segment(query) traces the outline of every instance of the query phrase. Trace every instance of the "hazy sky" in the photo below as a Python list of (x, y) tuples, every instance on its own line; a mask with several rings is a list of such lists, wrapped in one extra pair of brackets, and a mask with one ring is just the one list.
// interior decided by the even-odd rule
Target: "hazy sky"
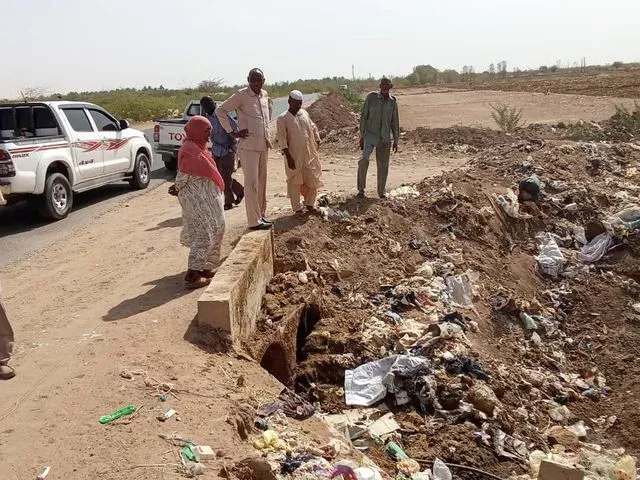
[(22, 87), (40, 87), (57, 92), (148, 86), (189, 87), (206, 78), (220, 77), (230, 84), (244, 82), (251, 66), (262, 66), (268, 81), (276, 81), (350, 74), (354, 63), (357, 76), (408, 73), (415, 64), (431, 64), (438, 68), (461, 69), (463, 65), (473, 65), (478, 72), (486, 69), (490, 63), (506, 59), (509, 69), (555, 64), (558, 59), (578, 62), (584, 56), (589, 64), (640, 60), (640, 0), (386, 0), (259, 1), (171, 0), (0, 0), (0, 97), (16, 97)]

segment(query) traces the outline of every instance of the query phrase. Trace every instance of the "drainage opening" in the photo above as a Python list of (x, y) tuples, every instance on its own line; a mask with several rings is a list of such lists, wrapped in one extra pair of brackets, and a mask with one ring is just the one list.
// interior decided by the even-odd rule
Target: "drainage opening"
[(262, 357), (260, 365), (283, 384), (287, 386), (291, 384), (292, 377), (286, 351), (282, 345), (278, 343), (274, 343), (269, 346)]
[(320, 305), (313, 303), (305, 305), (301, 313), (297, 329), (296, 346), (296, 359), (298, 363), (305, 360), (308, 355), (304, 350), (307, 338), (312, 332), (321, 318)]

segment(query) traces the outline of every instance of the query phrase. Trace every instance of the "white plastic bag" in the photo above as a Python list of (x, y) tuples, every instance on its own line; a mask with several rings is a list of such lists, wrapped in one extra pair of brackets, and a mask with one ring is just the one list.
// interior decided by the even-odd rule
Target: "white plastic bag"
[(399, 355), (383, 358), (379, 360), (361, 365), (355, 369), (345, 371), (345, 379), (344, 383), (345, 397), (345, 402), (347, 405), (370, 406), (385, 398), (387, 391), (387, 386), (383, 381), (392, 370), (407, 367), (416, 367), (429, 361), (424, 358), (405, 355)]
[(452, 480), (452, 473), (443, 461), (438, 458), (436, 458), (433, 465), (433, 476), (434, 480)]
[(605, 232), (592, 239), (587, 245), (583, 246), (578, 255), (579, 260), (583, 263), (594, 263), (600, 260), (609, 249), (614, 244), (614, 240), (609, 233)]
[(544, 233), (537, 237), (541, 243), (539, 246), (540, 252), (536, 259), (540, 266), (541, 271), (545, 274), (555, 277), (559, 275), (562, 272), (565, 261), (565, 259), (561, 251), (552, 235), (548, 233)]

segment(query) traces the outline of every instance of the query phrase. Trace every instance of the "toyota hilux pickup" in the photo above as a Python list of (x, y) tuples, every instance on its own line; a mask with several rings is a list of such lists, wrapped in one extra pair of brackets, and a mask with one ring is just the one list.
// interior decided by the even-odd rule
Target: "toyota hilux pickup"
[(145, 189), (150, 184), (153, 150), (141, 131), (131, 128), (126, 120), (119, 120), (99, 106), (88, 103), (59, 101), (26, 103), (0, 104), (0, 204), (13, 202), (26, 197), (35, 201), (42, 216), (52, 220), (64, 219), (72, 209), (74, 194), (100, 187), (113, 182), (128, 181), (134, 189)]
[[(186, 105), (182, 118), (170, 119), (163, 119), (155, 120), (153, 139), (157, 153), (160, 153), (166, 168), (173, 171), (177, 170), (177, 158), (178, 152), (185, 138), (184, 127), (190, 118), (201, 113), (200, 101), (196, 100), (192, 100)], [(235, 112), (230, 115), (235, 119), (237, 118)], [(208, 141), (208, 148), (212, 144)]]

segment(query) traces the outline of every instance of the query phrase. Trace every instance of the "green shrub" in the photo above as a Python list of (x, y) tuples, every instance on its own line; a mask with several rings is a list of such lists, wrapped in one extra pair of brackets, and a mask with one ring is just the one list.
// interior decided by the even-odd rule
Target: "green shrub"
[(524, 126), (524, 122), (522, 118), (523, 112), (521, 108), (519, 109), (506, 104), (498, 104), (496, 105), (490, 104), (492, 110), (491, 115), (499, 128), (505, 132), (512, 132), (521, 127)]
[(618, 133), (626, 133), (634, 136), (640, 133), (640, 104), (636, 101), (634, 106), (634, 110), (632, 111), (621, 105), (616, 105), (616, 111), (610, 120), (610, 128)]
[(357, 92), (350, 90), (340, 92), (345, 98), (349, 103), (354, 113), (360, 114), (362, 110), (363, 104), (364, 106), (364, 101), (361, 95)]

